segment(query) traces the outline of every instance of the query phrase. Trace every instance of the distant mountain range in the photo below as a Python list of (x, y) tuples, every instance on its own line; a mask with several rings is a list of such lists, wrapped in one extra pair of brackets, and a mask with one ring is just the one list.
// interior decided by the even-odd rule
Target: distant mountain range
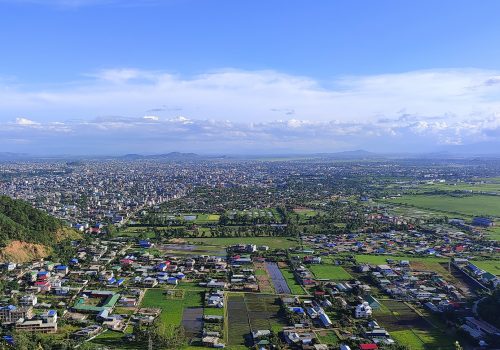
[(150, 160), (148, 159), (155, 160), (184, 160), (195, 159), (193, 160), (204, 158), (198, 154), (192, 153), (170, 152), (170, 153), (154, 155), (129, 154), (127, 154), (116, 158), (127, 160), (138, 160), (143, 159)]
[(43, 159), (64, 160), (75, 161), (88, 159), (101, 160), (109, 159), (122, 160), (160, 160), (171, 161), (219, 159), (248, 160), (257, 159), (261, 160), (272, 159), (333, 159), (346, 160), (350, 159), (354, 160), (371, 159), (413, 159), (417, 158), (424, 159), (443, 159), (466, 158), (500, 158), (500, 142), (484, 142), (470, 145), (456, 145), (442, 146), (438, 148), (433, 152), (421, 153), (423, 152), (413, 152), (389, 153), (383, 152), (377, 153), (364, 150), (343, 151), (339, 152), (300, 154), (296, 153), (288, 154), (253, 154), (209, 155), (203, 155), (192, 153), (174, 152), (150, 155), (133, 153), (122, 155), (90, 155), (86, 156), (82, 155), (61, 155), (41, 156), (31, 155), (24, 153), (0, 152), (0, 161), (40, 160)]

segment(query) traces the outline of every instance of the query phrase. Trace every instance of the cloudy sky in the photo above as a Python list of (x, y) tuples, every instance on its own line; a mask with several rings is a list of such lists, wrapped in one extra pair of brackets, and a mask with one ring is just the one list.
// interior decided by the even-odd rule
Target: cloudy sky
[(120, 0), (0, 0), (0, 151), (40, 154), (89, 154), (158, 153), (177, 151), (205, 153), (291, 153), (328, 152), (359, 149), (380, 152), (429, 152), (457, 146), (461, 148), (500, 144), (500, 26), (498, 1), (364, 1), (358, 0), (326, 1)]

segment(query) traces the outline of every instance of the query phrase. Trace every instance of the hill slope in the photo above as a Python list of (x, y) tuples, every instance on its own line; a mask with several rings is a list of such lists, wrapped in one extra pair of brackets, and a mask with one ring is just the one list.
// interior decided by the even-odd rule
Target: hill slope
[(15, 200), (6, 196), (0, 196), (0, 245), (4, 247), (11, 241), (16, 241), (40, 244), (49, 246), (65, 237), (67, 232), (73, 230), (68, 230), (61, 221), (40, 210), (33, 208), (29, 203), (19, 200)]

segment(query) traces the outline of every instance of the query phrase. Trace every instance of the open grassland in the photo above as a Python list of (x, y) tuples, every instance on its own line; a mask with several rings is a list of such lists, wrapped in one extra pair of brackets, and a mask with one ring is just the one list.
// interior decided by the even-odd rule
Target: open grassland
[(178, 297), (164, 294), (166, 290), (158, 289), (148, 289), (145, 294), (140, 307), (155, 308), (161, 308), (162, 311), (159, 317), (160, 327), (163, 326), (176, 325), (180, 325), (182, 320), (182, 316), (185, 308), (194, 307), (202, 307), (202, 296), (200, 292), (194, 291), (185, 291), (182, 297)]
[(348, 280), (353, 278), (343, 267), (327, 264), (319, 264), (317, 265), (311, 265), (309, 269), (318, 279), (339, 280)]
[(305, 295), (306, 293), (302, 287), (295, 279), (293, 274), (289, 269), (285, 268), (280, 268), (282, 274), (285, 279), (292, 294), (297, 295)]
[(500, 276), (500, 259), (496, 259), (494, 260), (493, 260), (472, 261), (475, 265), (482, 269), (495, 275)]
[(268, 246), (272, 249), (278, 249), (280, 248), (285, 249), (299, 245), (295, 239), (283, 237), (230, 237), (226, 238), (198, 238), (192, 239), (193, 243), (198, 244), (203, 244), (215, 246), (225, 247), (238, 244), (254, 244), (260, 246), (264, 245)]
[(490, 228), (486, 231), (486, 232), (489, 239), (497, 241), (500, 241), (500, 226), (495, 226)]
[[(146, 344), (142, 344), (138, 342), (128, 342), (124, 340), (125, 333), (109, 330), (102, 333), (91, 341), (91, 344), (95, 345), (99, 347), (105, 347), (110, 349), (125, 350), (131, 350), (146, 347)], [(130, 333), (131, 329), (128, 328), (126, 333)]]
[(421, 187), (421, 188), (429, 190), (452, 191), (450, 192), (457, 191), (468, 191), (480, 193), (491, 192), (500, 192), (500, 183), (481, 183), (438, 183), (426, 185)]
[(403, 197), (388, 200), (389, 202), (412, 206), (425, 209), (435, 210), (452, 214), (471, 216), (489, 216), (496, 217), (500, 216), (500, 196), (474, 195), (460, 197), (440, 195), (408, 195)]

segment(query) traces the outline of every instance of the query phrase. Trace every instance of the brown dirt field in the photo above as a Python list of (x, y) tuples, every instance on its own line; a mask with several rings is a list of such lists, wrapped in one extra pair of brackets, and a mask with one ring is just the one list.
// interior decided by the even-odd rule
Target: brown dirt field
[(261, 270), (266, 271), (266, 275), (256, 275), (256, 277), (259, 287), (260, 292), (267, 293), (274, 293), (274, 288), (272, 284), (264, 263), (256, 262), (255, 261), (254, 266), (256, 270)]
[(47, 257), (51, 252), (51, 248), (40, 244), (36, 244), (18, 241), (11, 241), (7, 246), (0, 250), (0, 261), (10, 261), (20, 263), (38, 259)]
[(278, 262), (278, 267), (281, 268), (287, 268), (288, 266), (288, 264), (284, 262)]

